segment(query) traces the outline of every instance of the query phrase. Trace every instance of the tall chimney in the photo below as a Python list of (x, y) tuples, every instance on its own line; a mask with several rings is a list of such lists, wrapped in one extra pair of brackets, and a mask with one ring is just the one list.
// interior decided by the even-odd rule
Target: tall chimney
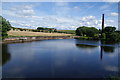
[(102, 14), (102, 32), (103, 34), (104, 24), (104, 14)]

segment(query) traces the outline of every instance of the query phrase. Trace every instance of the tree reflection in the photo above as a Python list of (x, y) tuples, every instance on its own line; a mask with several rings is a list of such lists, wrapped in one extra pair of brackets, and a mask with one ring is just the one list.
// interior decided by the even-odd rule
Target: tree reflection
[(77, 44), (75, 45), (79, 48), (96, 48), (98, 46), (93, 45), (81, 44)]
[(10, 60), (11, 56), (8, 50), (8, 46), (9, 45), (6, 44), (2, 45), (2, 65), (6, 64), (6, 63)]
[(104, 52), (109, 53), (109, 52), (112, 53), (114, 52), (115, 47), (107, 46), (103, 46), (103, 48)]
[[(114, 51), (115, 47), (109, 46), (100, 46), (100, 50), (101, 48), (100, 53), (100, 57), (101, 61), (103, 57), (103, 51), (106, 53), (114, 53)], [(116, 44), (114, 43), (109, 43), (111, 42), (101, 40), (101, 44)]]
[[(103, 55), (103, 54), (110, 53), (114, 53), (115, 47), (109, 46), (100, 46), (100, 58), (102, 61)], [(98, 47), (95, 45), (82, 44), (77, 44), (75, 45), (79, 48), (85, 48), (85, 49), (89, 48), (90, 49)], [(101, 40), (101, 45), (104, 44), (110, 44), (108, 42), (102, 41)], [(112, 44), (113, 44), (113, 43), (112, 42)], [(114, 44), (115, 44), (115, 43), (114, 42)]]
[[(109, 52), (113, 53), (115, 48), (116, 47), (108, 46), (104, 46), (102, 47), (104, 51), (105, 52), (109, 53)], [(117, 43), (113, 42), (105, 41), (101, 40), (101, 44), (111, 44), (115, 45)]]

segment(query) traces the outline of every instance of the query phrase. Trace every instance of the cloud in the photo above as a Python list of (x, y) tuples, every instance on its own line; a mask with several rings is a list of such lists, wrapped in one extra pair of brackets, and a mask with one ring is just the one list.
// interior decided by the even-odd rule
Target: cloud
[(106, 20), (106, 23), (112, 23), (116, 21), (113, 20)]
[(68, 3), (66, 2), (57, 2), (56, 1), (55, 6), (68, 6)]
[(108, 15), (112, 16), (118, 16), (118, 13), (114, 12), (113, 12)]
[[(90, 15), (88, 16), (74, 16), (69, 14), (76, 11), (74, 10), (80, 10), (80, 6), (72, 6), (71, 8), (67, 2), (57, 2), (53, 4), (56, 5), (51, 9), (54, 14), (55, 15), (50, 15), (44, 12), (45, 11), (40, 11), (39, 14), (36, 12), (39, 12), (35, 10), (38, 10), (34, 8), (36, 8), (35, 5), (22, 5), (24, 4), (20, 5), (14, 6), (7, 8), (3, 10), (3, 15), (8, 16), (7, 20), (8, 18), (11, 24), (13, 25), (11, 26), (17, 27), (28, 28), (32, 28), (34, 29), (40, 26), (45, 27), (49, 27), (59, 29), (67, 29), (65, 30), (69, 29), (74, 30), (78, 27), (82, 26), (95, 27), (99, 29), (101, 29), (101, 19), (99, 19), (95, 16)], [(106, 22), (105, 20), (105, 25), (106, 27), (109, 23), (109, 25), (115, 22), (114, 20), (106, 20), (105, 18)], [(94, 7), (97, 4), (90, 6), (89, 9)], [(78, 14), (80, 11), (77, 12), (77, 13)], [(41, 14), (42, 12), (42, 16)]]
[(99, 8), (102, 10), (109, 8), (111, 5), (111, 3), (107, 3)]
[(74, 6), (74, 9), (80, 9), (80, 7), (78, 6)]
[[(70, 18), (72, 17), (67, 17), (53, 16), (29, 16), (25, 17), (20, 19), (22, 20), (10, 20), (10, 22), (12, 25), (18, 27), (16, 26), (20, 26), (24, 28), (26, 27), (29, 28), (36, 28), (40, 26), (44, 27), (48, 27), (60, 29), (67, 29), (65, 30), (70, 29), (76, 29), (78, 27), (82, 26), (95, 27), (99, 29), (101, 28), (101, 20), (97, 20), (95, 16), (87, 16), (80, 18), (76, 17)], [(115, 21), (112, 20), (106, 20), (106, 23), (111, 23)]]
[(95, 18), (95, 16), (86, 16), (82, 18), (83, 21), (94, 20)]
[(34, 10), (30, 9), (32, 10), (25, 10), (17, 11), (16, 13), (21, 15), (28, 16), (35, 14)]
[[(4, 14), (7, 15), (17, 17), (23, 17), (30, 16), (35, 14), (35, 12), (33, 8), (33, 5), (19, 5), (17, 6), (11, 7), (8, 9), (4, 9), (3, 12), (3, 16)], [(18, 11), (18, 9), (19, 9), (19, 10)]]

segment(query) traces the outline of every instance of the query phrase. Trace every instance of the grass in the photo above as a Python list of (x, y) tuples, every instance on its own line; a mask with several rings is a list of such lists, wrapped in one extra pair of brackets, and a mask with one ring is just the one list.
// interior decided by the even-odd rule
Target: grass
[(74, 34), (70, 34), (60, 33), (47, 33), (41, 32), (37, 32), (23, 31), (14, 31), (12, 30), (8, 32), (8, 36), (11, 37), (27, 37), (40, 36), (72, 36)]

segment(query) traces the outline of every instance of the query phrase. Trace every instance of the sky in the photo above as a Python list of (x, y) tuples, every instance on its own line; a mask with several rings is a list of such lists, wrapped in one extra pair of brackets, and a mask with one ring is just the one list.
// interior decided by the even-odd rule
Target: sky
[(3, 2), (2, 5), (2, 16), (8, 20), (11, 24), (13, 27), (26, 28), (35, 29), (38, 27), (42, 27), (55, 28), (61, 30), (77, 30), (75, 29), (81, 26), (96, 27), (97, 29), (101, 29), (101, 24), (102, 14), (105, 14), (105, 26), (116, 26), (114, 27), (118, 28), (118, 3), (116, 2)]

